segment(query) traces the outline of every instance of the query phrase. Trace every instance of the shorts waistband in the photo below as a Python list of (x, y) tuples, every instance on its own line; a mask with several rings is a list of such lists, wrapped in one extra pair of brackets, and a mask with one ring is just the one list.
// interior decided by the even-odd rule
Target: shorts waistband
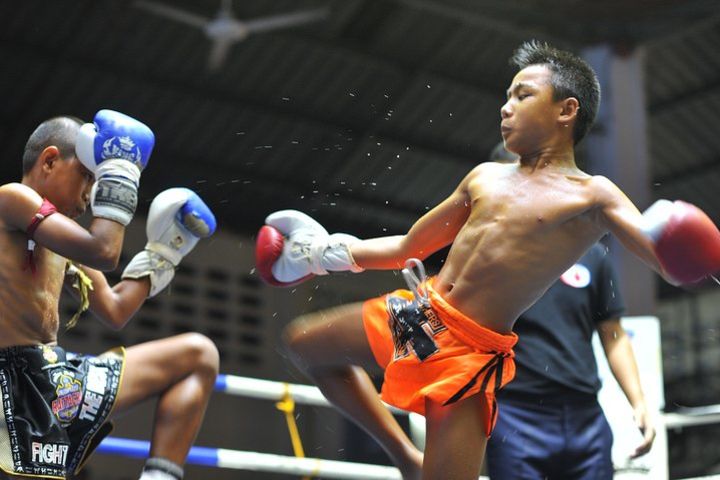
[(66, 353), (64, 349), (58, 346), (34, 345), (28, 345), (24, 346), (13, 346), (0, 349), (0, 364), (5, 363), (13, 365), (21, 363), (37, 368), (41, 368), (47, 365), (64, 363), (66, 360)]
[(513, 355), (512, 349), (518, 340), (516, 333), (502, 334), (482, 326), (449, 304), (443, 297), (432, 288), (432, 278), (426, 284), (431, 306), (440, 316), (442, 322), (456, 337), (466, 344), (483, 351), (501, 353), (509, 356)]

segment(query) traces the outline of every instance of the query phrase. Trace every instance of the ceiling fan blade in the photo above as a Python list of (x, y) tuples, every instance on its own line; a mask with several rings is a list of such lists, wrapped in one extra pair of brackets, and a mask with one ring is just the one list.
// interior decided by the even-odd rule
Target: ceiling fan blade
[(133, 3), (133, 6), (163, 17), (200, 28), (205, 28), (210, 21), (208, 18), (167, 5), (145, 0), (138, 0)]
[(256, 33), (298, 25), (320, 20), (327, 17), (329, 13), (329, 9), (316, 9), (272, 16), (258, 18), (251, 20), (242, 21), (250, 33)]
[(228, 39), (217, 39), (213, 41), (208, 60), (208, 69), (211, 71), (217, 71), (224, 63), (231, 47), (235, 42)]

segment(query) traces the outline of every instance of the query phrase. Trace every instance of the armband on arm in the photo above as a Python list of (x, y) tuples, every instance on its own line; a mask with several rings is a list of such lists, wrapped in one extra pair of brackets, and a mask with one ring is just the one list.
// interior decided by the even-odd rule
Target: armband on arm
[(42, 221), (49, 216), (57, 212), (56, 207), (47, 199), (43, 198), (42, 204), (31, 220), (26, 230), (28, 240), (26, 254), (26, 265), (24, 269), (30, 269), (33, 274), (36, 272), (36, 267), (34, 261), (34, 250), (36, 245), (34, 239), (34, 235), (36, 230)]

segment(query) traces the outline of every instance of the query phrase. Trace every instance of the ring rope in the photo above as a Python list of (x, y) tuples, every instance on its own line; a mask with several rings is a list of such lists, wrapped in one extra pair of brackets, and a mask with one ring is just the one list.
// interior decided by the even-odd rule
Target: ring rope
[[(302, 458), (255, 452), (241, 451), (193, 446), (189, 452), (186, 463), (196, 465), (250, 471), (276, 473), (298, 476), (312, 475), (330, 479), (379, 480), (402, 480), (399, 470), (394, 467), (350, 462), (345, 462), (312, 458)], [(106, 437), (95, 451), (100, 454), (118, 455), (133, 458), (148, 458), (151, 444), (147, 441), (113, 437)]]
[[(330, 407), (330, 403), (323, 395), (317, 387), (309, 385), (293, 384), (240, 376), (221, 374), (216, 379), (215, 390), (226, 394), (275, 401), (283, 401), (286, 385), (289, 392), (296, 404)], [(386, 404), (392, 413), (399, 415), (408, 415), (408, 412)]]
[[(240, 451), (194, 446), (189, 453), (186, 463), (213, 467), (285, 474), (297, 476), (321, 476), (325, 478), (379, 480), (402, 480), (398, 469), (388, 466), (336, 461), (294, 456), (286, 456), (256, 452)], [(318, 406), (330, 406), (328, 402), (315, 386), (291, 384), (253, 378), (221, 374), (216, 381), (215, 390), (226, 394), (282, 402), (290, 398), (296, 403)], [(720, 423), (720, 405), (702, 407), (686, 408), (674, 413), (665, 413), (660, 416), (667, 428), (680, 428), (687, 426), (716, 423)], [(135, 458), (148, 458), (151, 444), (147, 441), (112, 437), (106, 437), (97, 449), (97, 453), (125, 456)], [(702, 480), (720, 480), (718, 476), (702, 477)], [(401, 414), (408, 413), (391, 407), (392, 413)], [(479, 477), (484, 480), (488, 477)]]
[[(215, 391), (221, 392), (231, 395), (276, 401), (281, 401), (285, 390), (282, 382), (272, 381), (248, 377), (220, 374), (216, 380)], [(685, 426), (689, 426), (720, 423), (720, 404), (707, 406), (684, 408), (672, 413), (661, 413), (660, 417), (668, 428), (681, 428)], [(287, 384), (290, 393), (297, 404), (316, 406), (331, 406), (317, 387), (298, 384)], [(408, 412), (385, 404), (393, 413), (399, 415), (407, 415)]]

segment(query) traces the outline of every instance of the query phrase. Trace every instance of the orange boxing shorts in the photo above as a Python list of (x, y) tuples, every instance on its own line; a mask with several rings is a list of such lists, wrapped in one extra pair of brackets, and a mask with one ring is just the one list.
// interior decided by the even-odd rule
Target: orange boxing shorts
[(366, 301), (363, 305), (363, 321), (366, 334), (376, 360), (385, 371), (381, 397), (385, 402), (398, 408), (424, 415), (426, 398), (443, 405), (449, 405), (462, 399), (478, 394), (483, 395), (486, 421), (485, 432), (488, 437), (494, 428), (497, 416), (496, 392), (515, 377), (515, 369), (513, 347), (519, 338), (514, 334), (504, 335), (483, 327), (450, 305), (432, 288), (430, 279), (425, 285), (429, 298), (429, 307), (420, 304), (410, 290), (400, 290)]

